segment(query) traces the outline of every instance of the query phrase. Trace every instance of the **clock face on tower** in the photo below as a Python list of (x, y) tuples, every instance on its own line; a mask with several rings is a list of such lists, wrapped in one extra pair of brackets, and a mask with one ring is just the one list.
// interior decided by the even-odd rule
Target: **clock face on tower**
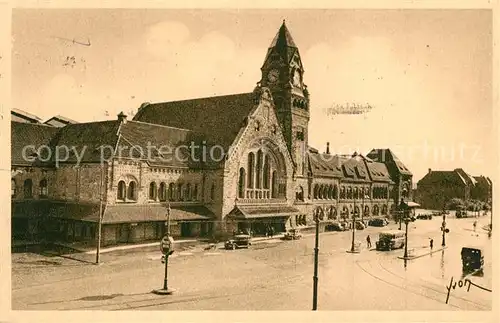
[(300, 74), (299, 70), (295, 70), (293, 77), (293, 84), (296, 86), (300, 86)]
[(279, 71), (275, 69), (272, 69), (268, 74), (268, 78), (269, 82), (274, 83), (278, 80), (279, 76)]

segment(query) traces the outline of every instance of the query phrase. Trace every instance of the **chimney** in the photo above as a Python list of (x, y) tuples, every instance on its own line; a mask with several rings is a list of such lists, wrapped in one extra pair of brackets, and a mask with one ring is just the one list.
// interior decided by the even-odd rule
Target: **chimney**
[(326, 154), (330, 154), (329, 143), (328, 141), (326, 144)]
[(428, 168), (428, 172), (429, 174), (433, 171), (432, 170), (431, 168)]
[(118, 119), (120, 122), (121, 123), (126, 124), (127, 120), (127, 115), (126, 115), (122, 112), (124, 111), (120, 112), (120, 114), (118, 114)]

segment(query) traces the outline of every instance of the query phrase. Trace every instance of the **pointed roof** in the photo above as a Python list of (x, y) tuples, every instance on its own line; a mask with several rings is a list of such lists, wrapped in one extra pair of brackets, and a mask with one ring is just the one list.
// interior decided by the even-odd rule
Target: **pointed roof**
[(284, 20), (283, 23), (277, 33), (268, 49), (264, 62), (265, 63), (272, 54), (278, 54), (283, 60), (287, 65), (293, 57), (295, 52), (298, 52), (298, 48), (295, 43), (286, 25)]
[(281, 48), (286, 47), (292, 47), (297, 48), (289, 31), (287, 27), (286, 28), (285, 20), (283, 20), (283, 22), (278, 32), (272, 42), (270, 46), (270, 48), (277, 47)]

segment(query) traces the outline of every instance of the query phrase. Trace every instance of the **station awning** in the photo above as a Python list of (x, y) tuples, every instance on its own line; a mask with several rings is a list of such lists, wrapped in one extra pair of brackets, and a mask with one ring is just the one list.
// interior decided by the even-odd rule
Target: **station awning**
[(283, 217), (287, 217), (292, 215), (296, 215), (301, 214), (299, 210), (291, 206), (284, 205), (272, 206), (241, 206), (236, 206), (228, 215), (232, 218), (239, 219), (256, 219), (260, 218)]
[[(131, 223), (142, 222), (165, 221), (167, 220), (167, 208), (162, 205), (117, 205), (107, 206), (103, 216), (103, 223), (107, 224), (118, 223)], [(201, 221), (213, 219), (214, 215), (209, 209), (201, 205), (190, 205), (176, 206), (172, 205), (170, 213), (170, 221)]]

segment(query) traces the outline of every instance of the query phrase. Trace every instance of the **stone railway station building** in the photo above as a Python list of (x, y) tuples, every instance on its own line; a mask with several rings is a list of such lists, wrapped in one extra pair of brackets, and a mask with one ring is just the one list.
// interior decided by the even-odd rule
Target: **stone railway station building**
[[(268, 49), (262, 68), (262, 77), (252, 92), (240, 94), (162, 103), (145, 103), (131, 120), (121, 113), (116, 120), (84, 123), (69, 123), (61, 126), (12, 121), (12, 238), (19, 241), (46, 240), (96, 242), (98, 215), (102, 214), (102, 245), (108, 245), (160, 239), (164, 235), (167, 209), (170, 205), (171, 233), (178, 237), (224, 236), (239, 230), (249, 229), (259, 236), (271, 225), (278, 233), (292, 227), (306, 229), (314, 226), (313, 214), (319, 209), (322, 230), (329, 223), (350, 224), (353, 216), (365, 221), (374, 217), (389, 217), (401, 199), (412, 200), (412, 174), (390, 149), (375, 149), (365, 156), (355, 153), (349, 156), (329, 154), (328, 143), (325, 154), (308, 145), (308, 128), (311, 104), (309, 91), (304, 82), (304, 69), (299, 52), (284, 22)], [(62, 147), (70, 147), (69, 153), (58, 159), (53, 152)]]

